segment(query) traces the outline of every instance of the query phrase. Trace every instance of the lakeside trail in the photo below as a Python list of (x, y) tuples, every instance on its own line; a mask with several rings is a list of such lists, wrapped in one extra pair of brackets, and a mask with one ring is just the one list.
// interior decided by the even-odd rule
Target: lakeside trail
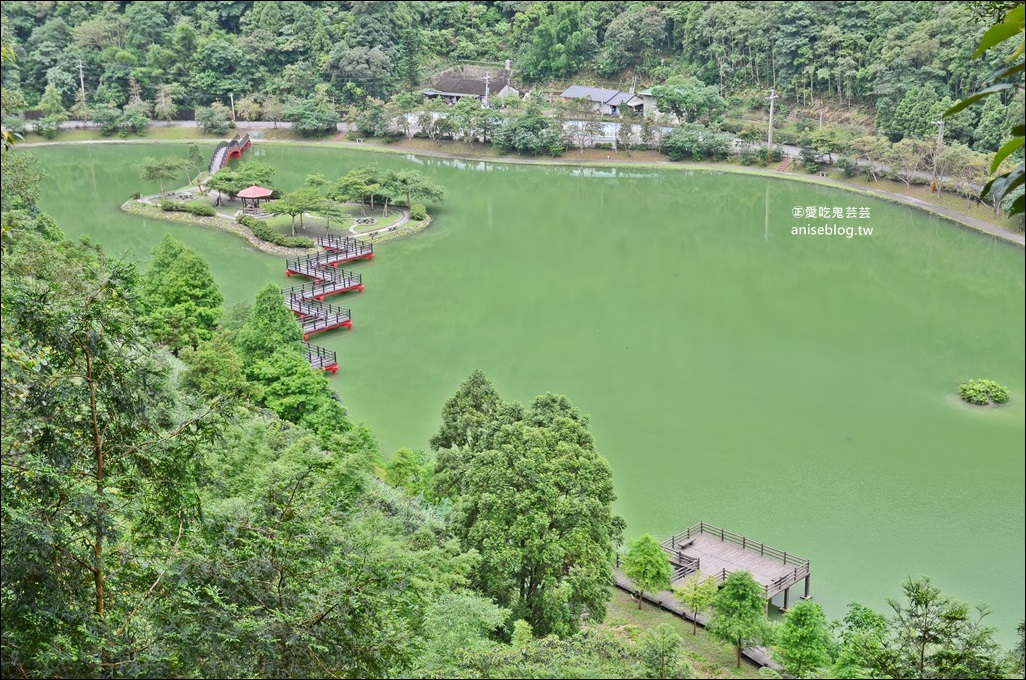
[[(473, 161), (535, 165), (605, 167), (628, 167), (670, 170), (698, 170), (706, 172), (727, 172), (753, 175), (828, 186), (864, 194), (916, 208), (953, 222), (961, 226), (1026, 249), (1026, 234), (1014, 232), (943, 206), (936, 205), (920, 199), (872, 187), (857, 185), (830, 178), (815, 176), (804, 176), (771, 168), (758, 168), (699, 162), (675, 162), (667, 160), (652, 160), (636, 161), (608, 156), (604, 159), (549, 159), (475, 155), (470, 153), (457, 153), (436, 149), (409, 148), (398, 145), (385, 146), (355, 142), (337, 141), (334, 137), (318, 141), (253, 139), (254, 144), (279, 144), (301, 146), (330, 147), (373, 152), (446, 158)], [(172, 144), (211, 140), (199, 137), (193, 140), (122, 139), (36, 142), (19, 144), (17, 148), (30, 148), (63, 145), (94, 144)]]

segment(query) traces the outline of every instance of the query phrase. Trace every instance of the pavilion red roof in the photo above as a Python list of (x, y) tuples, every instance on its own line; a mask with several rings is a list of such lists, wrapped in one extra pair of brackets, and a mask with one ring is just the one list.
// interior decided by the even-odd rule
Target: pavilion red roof
[(252, 199), (267, 198), (271, 196), (273, 192), (272, 189), (263, 188), (257, 185), (253, 185), (237, 193), (237, 196), (241, 198), (248, 198)]

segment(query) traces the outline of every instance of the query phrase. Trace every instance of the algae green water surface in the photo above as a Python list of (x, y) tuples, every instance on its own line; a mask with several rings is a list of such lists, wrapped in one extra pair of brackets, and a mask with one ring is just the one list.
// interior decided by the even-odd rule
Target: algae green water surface
[[(354, 330), (317, 335), (317, 341), (339, 352), (343, 369), (334, 381), (354, 417), (372, 425), (387, 457), (399, 446), (423, 447), (437, 426), (442, 403), (471, 369), (483, 368), (506, 399), (526, 400), (546, 390), (564, 393), (589, 416), (599, 449), (614, 466), (618, 511), (628, 519), (630, 537), (646, 531), (661, 537), (702, 519), (813, 560), (813, 595), (836, 617), (853, 598), (881, 609), (907, 575), (931, 575), (944, 590), (995, 608), (991, 620), (1007, 643), (1024, 610), (1024, 253), (913, 210), (833, 188), (749, 176), (638, 169), (611, 170), (490, 164), (264, 144), (253, 155), (276, 165), (280, 188), (296, 188), (308, 172), (333, 177), (360, 163), (419, 168), (449, 188), (449, 198), (428, 232), (378, 248), (376, 261), (357, 265), (368, 285), (365, 294), (333, 300), (353, 309)], [(163, 232), (171, 232), (205, 254), (229, 301), (250, 297), (269, 280), (286, 286), (281, 259), (260, 254), (232, 235), (127, 216), (116, 205), (141, 186), (133, 166), (149, 155), (185, 154), (185, 146), (95, 145), (37, 150), (48, 175), (42, 201), (70, 236), (89, 234), (111, 251), (145, 260)], [(870, 218), (830, 220), (844, 226), (873, 227), (872, 237), (791, 236), (792, 227), (827, 222), (793, 217), (794, 207), (869, 207)], [(1011, 388), (1012, 403), (1002, 408), (970, 409), (952, 396), (959, 380), (976, 376), (993, 378)]]

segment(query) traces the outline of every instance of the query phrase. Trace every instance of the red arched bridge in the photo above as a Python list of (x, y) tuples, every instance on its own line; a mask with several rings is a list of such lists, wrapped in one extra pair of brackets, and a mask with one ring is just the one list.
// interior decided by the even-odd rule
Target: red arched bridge
[(212, 155), (209, 166), (209, 171), (212, 175), (224, 167), (231, 158), (240, 158), (243, 152), (251, 146), (251, 140), (248, 133), (240, 137), (237, 134), (232, 140), (219, 142)]

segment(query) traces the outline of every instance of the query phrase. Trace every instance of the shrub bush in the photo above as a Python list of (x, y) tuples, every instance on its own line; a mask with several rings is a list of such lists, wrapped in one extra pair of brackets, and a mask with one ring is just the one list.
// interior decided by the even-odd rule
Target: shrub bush
[(779, 144), (784, 144), (797, 145), (801, 140), (802, 135), (797, 132), (785, 130), (779, 130), (775, 129), (774, 134), (774, 141)]
[(547, 149), (550, 156), (554, 157), (558, 157), (562, 155), (566, 150), (565, 144), (561, 141), (557, 140), (553, 140), (548, 144)]
[(565, 148), (560, 138), (559, 131), (553, 128), (552, 122), (544, 116), (539, 106), (531, 104), (522, 115), (510, 117), (494, 129), (492, 135), (493, 146), (503, 154), (513, 152), (535, 156), (547, 153), (554, 156), (562, 154)]
[(60, 129), (60, 118), (46, 117), (35, 123), (34, 128), (35, 132), (46, 139), (51, 140), (56, 137)]
[(241, 214), (236, 217), (237, 222), (250, 229), (255, 236), (261, 240), (285, 247), (294, 248), (310, 248), (316, 245), (314, 240), (306, 237), (290, 237), (279, 233), (267, 224), (251, 216)]
[(680, 161), (689, 157), (697, 162), (709, 157), (722, 159), (726, 157), (731, 149), (731, 139), (729, 135), (713, 132), (708, 129), (696, 124), (683, 124), (663, 137), (660, 151), (669, 157), (671, 161)]
[(1009, 400), (1008, 389), (992, 380), (984, 379), (972, 379), (959, 385), (958, 394), (963, 400), (976, 405), (987, 405), (991, 403), (1005, 403)]
[(426, 219), (427, 215), (426, 207), (422, 204), (418, 203), (419, 204), (413, 204), (410, 208), (410, 218), (414, 220), (420, 221)]
[(720, 129), (724, 132), (732, 133), (736, 135), (745, 127), (746, 123), (744, 120), (736, 119), (726, 119), (726, 118), (720, 121)]
[(23, 116), (5, 116), (2, 120), (3, 127), (16, 136), (23, 136), (26, 131), (26, 122)]
[(842, 169), (846, 178), (850, 178), (854, 177), (858, 174), (859, 168), (856, 160), (845, 156), (839, 156), (835, 164), (836, 166)]
[(203, 216), (207, 217), (216, 215), (216, 211), (213, 207), (205, 205), (197, 205), (168, 200), (162, 200), (159, 207), (166, 212), (183, 212), (192, 214), (198, 216)]

